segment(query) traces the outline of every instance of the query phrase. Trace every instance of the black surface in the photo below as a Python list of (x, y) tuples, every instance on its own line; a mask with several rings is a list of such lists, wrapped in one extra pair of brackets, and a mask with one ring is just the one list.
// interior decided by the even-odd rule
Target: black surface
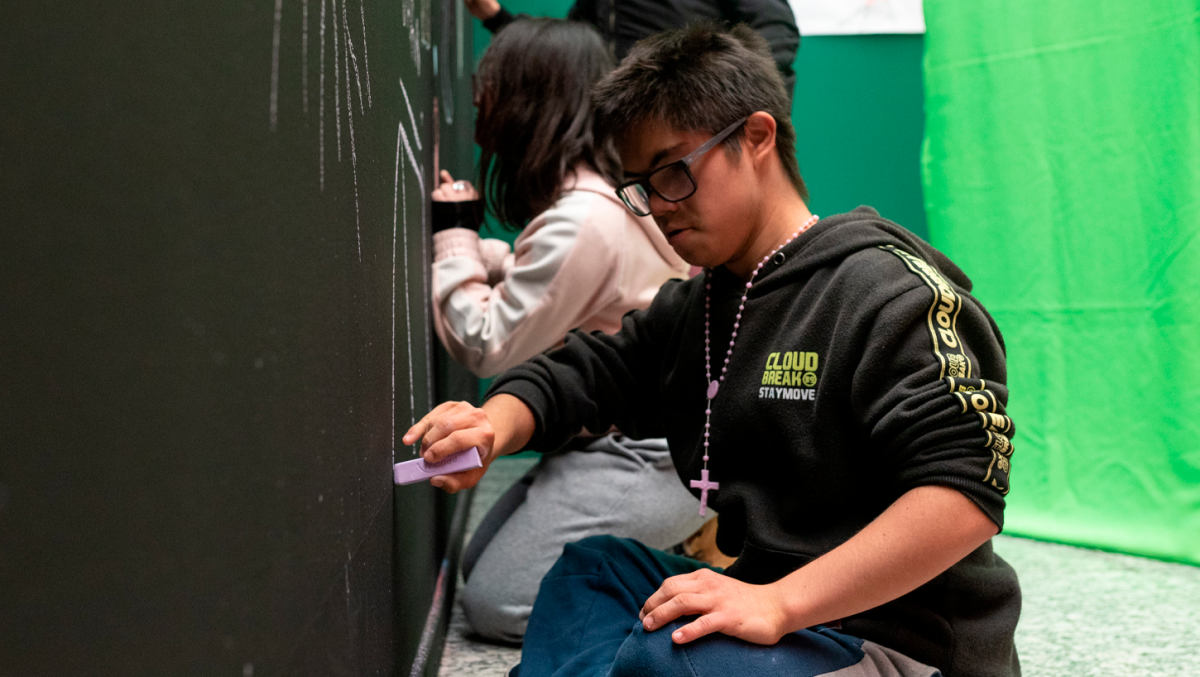
[[(369, 104), (353, 84), (353, 153), (346, 97), (346, 63), (334, 79), (333, 16), (326, 16), (324, 189), (320, 181), (320, 0), (308, 0), (308, 107), (304, 106), (303, 0), (282, 0), (275, 122), (271, 110), (275, 1), (137, 2), (87, 4), (25, 1), (6, 4), (0, 41), (0, 675), (327, 675), (408, 672), (446, 543), (452, 501), (421, 485), (392, 489), (392, 440), (432, 401), (422, 198), (417, 174), (402, 147), (397, 192), (397, 125), (403, 125), (428, 190), (433, 173), (433, 50), (422, 47), (420, 74), (412, 59), (413, 20), (433, 27), (426, 40), (440, 39), (429, 1), (365, 2), (366, 50), (359, 0), (345, 4), (363, 90), (371, 83)], [(467, 166), (470, 131), (442, 122), (442, 165)], [(334, 85), (340, 84), (342, 155), (338, 157)], [(417, 120), (411, 120), (399, 85), (402, 76)], [(456, 69), (452, 91), (465, 87)]]

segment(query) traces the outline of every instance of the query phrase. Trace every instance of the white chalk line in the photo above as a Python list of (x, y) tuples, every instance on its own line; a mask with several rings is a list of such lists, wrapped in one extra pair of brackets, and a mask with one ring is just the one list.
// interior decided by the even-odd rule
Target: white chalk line
[(308, 10), (308, 0), (302, 0), (302, 90), (302, 111), (307, 117), (309, 110), (309, 90), (308, 45), (309, 41)]
[[(345, 31), (345, 41), (347, 53), (350, 57), (349, 63), (353, 65), (355, 80), (358, 89), (360, 109), (360, 113), (365, 115), (361, 81), (359, 73), (356, 51), (352, 38), (351, 30), (349, 26), (346, 7), (346, 0), (343, 0), (342, 5), (343, 30)], [(351, 95), (349, 83), (349, 68), (347, 71), (347, 95), (348, 105), (351, 105)]]
[(334, 87), (335, 99), (335, 113), (338, 159), (339, 163), (343, 158), (342, 152), (340, 116), (340, 72), (341, 68), (338, 37), (337, 4), (337, 0), (329, 0), (332, 4), (333, 31), (334, 61), (334, 69), (335, 83)]
[[(343, 49), (346, 53), (342, 61), (344, 69), (344, 76), (346, 91), (346, 97), (347, 111), (348, 117), (352, 112), (352, 106), (353, 104), (351, 94), (350, 71), (350, 46), (345, 40), (346, 35), (343, 35), (342, 42)], [(345, 14), (345, 4), (346, 0), (342, 0), (343, 17)], [(346, 29), (344, 20), (342, 29), (348, 35)], [(337, 5), (335, 0), (335, 21), (336, 19), (336, 9)]]
[(422, 146), (416, 126), (416, 120), (402, 77), (399, 81), (401, 86), (403, 95), (409, 115), (413, 134), (413, 138), (416, 144), (418, 150), (423, 150)]
[(363, 32), (364, 63), (367, 88), (367, 93), (368, 107), (373, 107), (371, 92), (371, 82), (369, 64), (369, 56), (367, 44), (367, 30), (365, 22), (365, 0), (360, 0), (360, 16)]
[(392, 463), (396, 464), (396, 420), (395, 415), (396, 393), (395, 371), (396, 367), (396, 294), (397, 259), (396, 250), (398, 242), (398, 222), (400, 178), (400, 160), (401, 148), (400, 131), (397, 136), (395, 163), (393, 218), (392, 269), (391, 322), (391, 433)]
[(277, 129), (278, 105), (279, 61), (281, 34), (282, 0), (276, 0), (275, 4), (272, 55), (272, 63), (271, 84), (269, 108), (269, 130), (274, 133)]
[[(431, 338), (432, 316), (432, 299), (429, 288), (429, 282), (431, 267), (431, 261), (429, 253), (429, 243), (432, 236), (427, 231), (425, 208), (426, 202), (430, 199), (425, 190), (422, 177), (420, 182), (421, 186), (422, 206), (421, 219), (422, 260), (421, 273), (423, 306), (425, 319), (425, 329), (424, 333), (426, 352), (426, 410), (430, 410), (434, 407), (433, 398), (433, 366)], [(423, 170), (418, 169), (418, 176), (423, 177)]]
[[(408, 257), (408, 229), (405, 228), (403, 240), (403, 250), (405, 266), (404, 282), (405, 286), (406, 310), (406, 321), (407, 363), (409, 379), (410, 419), (410, 427), (415, 424), (415, 396), (414, 392), (415, 382), (413, 370), (412, 346), (411, 297), (409, 284)], [(401, 121), (398, 125), (398, 135), (411, 161), (413, 157), (408, 138)], [(401, 203), (404, 209), (404, 213), (407, 214), (406, 190), (406, 180), (399, 181), (401, 193)], [(418, 445), (413, 445), (413, 456), (417, 455)], [(423, 184), (423, 180), (418, 172), (418, 179)], [(421, 195), (425, 195), (422, 184)]]
[(325, 39), (326, 21), (326, 0), (320, 0), (321, 7), (319, 27), (320, 41), (320, 80), (319, 138), (320, 190), (324, 192), (325, 182), (325, 64), (326, 43)]
[[(431, 325), (431, 301), (428, 294), (426, 276), (424, 272), (429, 267), (428, 254), (428, 239), (424, 234), (426, 220), (425, 203), (426, 190), (423, 175), (423, 169), (417, 160), (408, 141), (407, 135), (403, 134), (402, 138), (407, 156), (417, 177), (421, 196), (422, 252), (422, 288), (425, 298), (424, 305), (425, 317), (426, 369), (428, 379), (432, 377), (431, 343), (428, 330)], [(432, 380), (427, 380), (427, 406), (432, 408)]]
[[(353, 182), (355, 198), (357, 250), (358, 259), (361, 264), (362, 258), (361, 235), (360, 219), (359, 196), (357, 182), (357, 173), (356, 150), (353, 115), (352, 105), (348, 105), (347, 109), (348, 117), (348, 129), (350, 138)], [(349, 84), (347, 81), (347, 95), (349, 98)]]

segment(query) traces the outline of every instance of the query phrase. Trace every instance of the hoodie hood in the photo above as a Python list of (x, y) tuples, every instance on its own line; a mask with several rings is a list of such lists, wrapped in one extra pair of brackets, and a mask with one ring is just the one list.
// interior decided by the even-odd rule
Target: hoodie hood
[(860, 251), (890, 245), (916, 256), (933, 266), (945, 277), (964, 291), (971, 292), (972, 284), (967, 275), (945, 255), (905, 228), (883, 217), (873, 207), (861, 206), (852, 211), (822, 219), (809, 230), (781, 250), (786, 260), (781, 266), (770, 262), (763, 268), (761, 281), (754, 284), (765, 293), (778, 286), (795, 281), (796, 277), (810, 274), (815, 269), (832, 266)]

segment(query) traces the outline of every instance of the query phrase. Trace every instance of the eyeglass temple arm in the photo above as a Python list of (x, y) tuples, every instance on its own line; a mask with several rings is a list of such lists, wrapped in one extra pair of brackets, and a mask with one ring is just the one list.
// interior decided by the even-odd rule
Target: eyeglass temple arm
[(692, 152), (683, 158), (682, 162), (690, 166), (694, 161), (720, 143), (745, 123), (748, 118), (748, 116), (735, 122), (710, 139)]

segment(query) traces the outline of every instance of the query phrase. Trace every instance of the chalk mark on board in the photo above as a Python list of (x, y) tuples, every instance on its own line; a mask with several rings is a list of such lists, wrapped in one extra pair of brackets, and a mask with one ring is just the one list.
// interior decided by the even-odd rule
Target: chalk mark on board
[[(416, 158), (408, 141), (407, 134), (403, 135), (405, 151), (418, 181), (421, 196), (425, 196), (426, 192), (423, 175), (423, 170)], [(425, 200), (421, 199), (421, 219), (423, 225), (425, 222)]]
[(332, 4), (333, 34), (334, 58), (334, 69), (335, 82), (334, 86), (335, 102), (335, 114), (337, 138), (338, 161), (341, 162), (343, 157), (342, 152), (340, 116), (340, 72), (341, 68), (338, 37), (337, 0), (329, 0)]
[(399, 81), (410, 118), (410, 122), (413, 133), (413, 138), (416, 144), (418, 150), (423, 150), (422, 146), (416, 126), (416, 119), (402, 77)]
[(355, 206), (356, 226), (357, 248), (358, 259), (361, 264), (362, 257), (360, 217), (359, 198), (357, 180), (357, 167), (356, 148), (353, 121), (353, 111), (352, 106), (349, 102), (349, 82), (347, 79), (347, 92), (348, 104), (347, 108), (348, 118), (348, 130), (350, 139), (353, 181), (355, 197)]
[(365, 0), (360, 0), (360, 16), (363, 32), (363, 44), (365, 73), (368, 107), (373, 107), (373, 103), (371, 93), (371, 82), (369, 64), (369, 56), (367, 44), (367, 30), (365, 22)]
[(269, 108), (269, 130), (274, 133), (277, 129), (278, 107), (279, 59), (281, 36), (282, 0), (276, 0), (275, 4), (272, 55), (272, 63), (271, 84)]
[(302, 76), (302, 111), (307, 116), (309, 112), (309, 85), (308, 51), (309, 35), (308, 12), (308, 0), (302, 0), (302, 60), (301, 64)]
[[(359, 71), (356, 52), (352, 37), (347, 15), (346, 6), (346, 0), (342, 1), (342, 10), (343, 28), (345, 32), (345, 41), (347, 53), (350, 57), (348, 63), (353, 65), (355, 80), (358, 90), (360, 109), (360, 113), (365, 115), (363, 99), (363, 91)], [(349, 66), (347, 72), (347, 94), (348, 106), (351, 105), (351, 97), (349, 77)]]
[[(355, 626), (350, 584), (349, 566), (351, 554), (348, 551), (347, 560), (344, 565), (345, 588), (346, 600), (347, 620), (349, 648), (349, 652), (352, 657), (357, 653), (355, 649)], [(357, 673), (362, 675), (362, 670), (358, 670)]]
[(320, 98), (319, 121), (319, 170), (320, 190), (324, 192), (325, 182), (325, 63), (326, 43), (325, 39), (326, 23), (326, 0), (320, 0), (321, 6), (319, 27), (320, 41), (320, 73), (319, 80)]
[[(344, 73), (345, 79), (347, 112), (349, 117), (352, 111), (353, 100), (352, 102), (350, 75), (350, 46), (346, 40), (348, 34), (348, 30), (343, 20), (342, 32), (344, 31), (342, 46), (345, 53), (343, 60)], [(345, 17), (345, 4), (346, 0), (341, 0), (342, 5), (343, 17)], [(335, 15), (337, 5), (335, 0)]]
[[(413, 152), (407, 136), (403, 131), (402, 121), (399, 125), (404, 148), (407, 156), (418, 181), (420, 194), (423, 198), (427, 194), (424, 182), (423, 169)], [(428, 270), (428, 238), (423, 235), (422, 246), (422, 259), (423, 265), (422, 270)], [(430, 302), (427, 298), (424, 305), (426, 328), (431, 327), (430, 309)], [(426, 214), (425, 199), (420, 199), (422, 232), (424, 233), (424, 225), (426, 221)], [(431, 355), (429, 332), (425, 331), (426, 355)], [(428, 296), (426, 276), (422, 273), (422, 288), (424, 295)], [(427, 393), (428, 405), (432, 407), (432, 390), (428, 388)], [(426, 364), (428, 376), (432, 376), (432, 364), (428, 360)], [(407, 292), (407, 274), (406, 276), (406, 294)], [(409, 329), (411, 343), (411, 325)], [(407, 238), (404, 244), (407, 248)], [(415, 124), (414, 126), (414, 137), (415, 135)]]
[(418, 22), (414, 14), (414, 4), (416, 0), (402, 0), (402, 22), (409, 30), (409, 39), (412, 59), (414, 64), (417, 76), (421, 76), (421, 70), (420, 47), (418, 35)]
[(400, 135), (398, 131), (395, 164), (393, 219), (392, 270), (391, 319), (391, 439), (392, 463), (396, 464), (396, 420), (395, 416), (396, 390), (395, 370), (396, 366), (396, 292), (397, 260), (396, 249), (398, 242), (399, 182), (400, 168)]
[[(414, 378), (412, 360), (412, 342), (411, 297), (409, 285), (408, 260), (408, 228), (406, 227), (402, 242), (404, 261), (404, 279), (406, 306), (406, 320), (407, 364), (409, 374), (410, 426), (415, 424), (415, 409)], [(406, 180), (400, 160), (401, 143), (408, 153), (408, 157), (412, 159), (412, 152), (402, 121), (398, 125), (398, 134), (396, 164), (396, 183), (404, 212), (407, 216), (406, 185)], [(419, 442), (413, 445), (413, 455), (417, 456)], [(394, 241), (397, 219), (397, 213), (394, 209)], [(393, 443), (393, 459), (395, 457)], [(396, 250), (393, 242), (393, 252)], [(422, 185), (422, 197), (424, 192)]]

